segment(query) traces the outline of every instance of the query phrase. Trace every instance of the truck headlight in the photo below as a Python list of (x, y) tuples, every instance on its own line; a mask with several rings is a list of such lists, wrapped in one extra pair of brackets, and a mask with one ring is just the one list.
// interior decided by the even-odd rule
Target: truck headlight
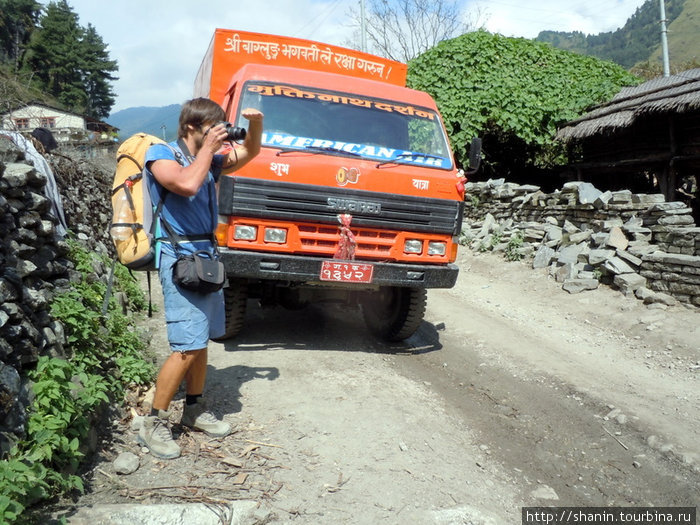
[(429, 242), (428, 249), (428, 255), (433, 255), (444, 256), (446, 252), (446, 243), (442, 242), (438, 242), (432, 241), (434, 242)]
[(234, 232), (234, 240), (255, 240), (257, 237), (257, 227), (248, 225), (235, 225)]
[(422, 241), (418, 240), (405, 240), (404, 251), (406, 253), (418, 254), (422, 253)]
[(265, 242), (282, 244), (286, 243), (287, 237), (287, 230), (283, 228), (265, 228), (264, 239)]

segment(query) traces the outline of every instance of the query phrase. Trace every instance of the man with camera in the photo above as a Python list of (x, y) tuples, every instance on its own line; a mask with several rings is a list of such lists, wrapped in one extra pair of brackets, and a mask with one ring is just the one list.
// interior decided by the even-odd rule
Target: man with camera
[[(218, 220), (216, 186), (219, 176), (238, 170), (260, 152), (264, 114), (254, 109), (243, 110), (242, 114), (249, 122), (248, 130), (233, 127), (225, 122), (225, 112), (218, 104), (207, 98), (196, 98), (185, 103), (179, 116), (178, 139), (175, 143), (152, 145), (146, 155), (146, 180), (160, 223), (159, 275), (163, 291), (168, 339), (172, 352), (159, 370), (151, 414), (145, 417), (137, 438), (155, 456), (168, 459), (180, 456), (180, 448), (173, 439), (169, 424), (169, 405), (184, 379), (186, 387), (186, 399), (181, 424), (221, 438), (231, 433), (231, 426), (212, 414), (202, 397), (206, 378), (208, 340), (224, 334), (225, 320), (223, 290), (207, 293), (186, 289), (173, 280), (173, 268), (179, 258), (206, 250), (214, 260), (217, 256), (214, 234)], [(225, 141), (231, 142), (232, 149), (226, 154), (218, 154)]]

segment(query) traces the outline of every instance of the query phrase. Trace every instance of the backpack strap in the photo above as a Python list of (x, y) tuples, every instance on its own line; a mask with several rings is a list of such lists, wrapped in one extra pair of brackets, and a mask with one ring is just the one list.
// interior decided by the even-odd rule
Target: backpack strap
[[(154, 212), (154, 217), (158, 218), (165, 233), (165, 237), (160, 237), (155, 240), (168, 240), (177, 252), (183, 251), (180, 245), (183, 242), (212, 241), (215, 252), (218, 256), (218, 251), (215, 237), (213, 233), (208, 233), (189, 235), (180, 235), (175, 232), (172, 227), (162, 216), (162, 209), (166, 198), (170, 191), (155, 181), (158, 186), (162, 189), (162, 195)], [(176, 161), (183, 167), (189, 165), (194, 161), (194, 157), (190, 152), (186, 144), (182, 138), (178, 138), (177, 143), (181, 151), (179, 151), (168, 144), (166, 144), (174, 154)], [(209, 185), (210, 200), (210, 212), (214, 217), (214, 211), (212, 203), (214, 196)], [(153, 221), (153, 234), (155, 239), (155, 227), (156, 221)]]

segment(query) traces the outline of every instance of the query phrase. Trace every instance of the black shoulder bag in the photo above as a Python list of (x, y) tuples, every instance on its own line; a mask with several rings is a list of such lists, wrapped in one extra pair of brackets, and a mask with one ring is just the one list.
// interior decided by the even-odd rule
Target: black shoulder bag
[[(183, 239), (189, 241), (198, 240), (212, 240), (214, 248), (214, 253), (204, 250), (198, 250), (191, 254), (181, 253), (180, 243), (183, 238), (174, 232), (168, 223), (161, 218), (163, 228), (172, 243), (177, 254), (176, 262), (173, 268), (173, 281), (182, 288), (204, 294), (213, 293), (223, 288), (227, 282), (225, 268), (219, 257), (216, 240), (213, 235), (209, 234), (194, 237), (189, 236)], [(178, 144), (190, 163), (192, 158), (186, 145), (180, 138)], [(210, 202), (214, 197), (211, 193), (211, 188), (209, 185)]]

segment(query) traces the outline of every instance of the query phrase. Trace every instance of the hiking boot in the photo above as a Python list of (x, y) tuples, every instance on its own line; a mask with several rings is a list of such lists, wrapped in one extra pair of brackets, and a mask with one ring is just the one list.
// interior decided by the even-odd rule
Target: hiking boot
[(166, 459), (171, 459), (179, 457), (181, 453), (181, 449), (173, 439), (168, 423), (170, 413), (163, 410), (159, 410), (158, 416), (144, 416), (137, 437), (138, 442), (149, 449), (152, 455), (159, 458)]
[(213, 437), (223, 437), (229, 434), (232, 430), (231, 425), (223, 421), (219, 420), (208, 410), (205, 400), (199, 398), (196, 403), (189, 405), (185, 404), (181, 421), (181, 424), (204, 432)]

